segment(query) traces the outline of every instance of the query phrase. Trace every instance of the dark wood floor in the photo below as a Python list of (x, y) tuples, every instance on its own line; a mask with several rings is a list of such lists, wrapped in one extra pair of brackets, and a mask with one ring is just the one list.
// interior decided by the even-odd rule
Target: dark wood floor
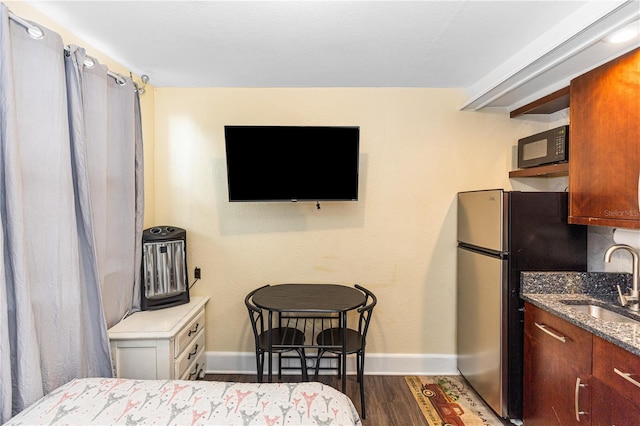
[[(428, 426), (428, 425), (406, 383), (403, 376), (382, 376), (366, 375), (365, 380), (366, 406), (367, 412), (366, 419), (362, 419), (363, 426)], [(362, 415), (360, 403), (359, 387), (355, 375), (349, 375), (347, 379), (347, 394), (352, 400), (359, 414)], [(243, 382), (256, 382), (256, 375), (221, 375), (207, 374), (204, 380)], [(318, 381), (340, 389), (341, 382), (335, 375), (319, 375)], [(301, 376), (291, 375), (283, 375), (281, 382), (295, 382), (301, 380)]]
[[(366, 406), (367, 412), (366, 419), (362, 419), (362, 426), (429, 426), (407, 385), (403, 376), (375, 375), (365, 375)], [(237, 382), (257, 382), (256, 375), (207, 374), (203, 380)], [(348, 375), (347, 380), (347, 389), (346, 393), (352, 400), (359, 414), (362, 415), (359, 388), (355, 375)], [(319, 375), (318, 381), (340, 390), (341, 382), (335, 375)], [(301, 376), (291, 375), (283, 375), (281, 382), (294, 382), (301, 381)], [(511, 425), (509, 421), (503, 420), (503, 425)], [(273, 376), (275, 382), (278, 376)]]

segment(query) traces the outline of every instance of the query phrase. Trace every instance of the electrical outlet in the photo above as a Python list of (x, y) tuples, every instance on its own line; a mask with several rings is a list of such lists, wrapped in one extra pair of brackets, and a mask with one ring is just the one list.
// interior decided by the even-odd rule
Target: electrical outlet
[(201, 277), (201, 269), (199, 267), (195, 267), (194, 272), (194, 278), (196, 279), (200, 279)]

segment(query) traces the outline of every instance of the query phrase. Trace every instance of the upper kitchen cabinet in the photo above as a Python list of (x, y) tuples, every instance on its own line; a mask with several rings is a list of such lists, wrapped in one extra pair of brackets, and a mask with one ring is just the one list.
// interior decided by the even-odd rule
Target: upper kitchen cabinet
[(620, 57), (572, 80), (570, 86), (570, 106), (569, 199), (569, 223), (640, 229), (639, 187), (640, 171), (640, 49), (636, 49)]

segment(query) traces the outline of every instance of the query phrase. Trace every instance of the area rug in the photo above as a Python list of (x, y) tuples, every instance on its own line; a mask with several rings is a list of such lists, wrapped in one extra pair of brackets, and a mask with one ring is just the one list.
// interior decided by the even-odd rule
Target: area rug
[(405, 379), (429, 426), (440, 426), (444, 425), (461, 426), (498, 426), (503, 424), (499, 418), (488, 408), (460, 376), (406, 376)]

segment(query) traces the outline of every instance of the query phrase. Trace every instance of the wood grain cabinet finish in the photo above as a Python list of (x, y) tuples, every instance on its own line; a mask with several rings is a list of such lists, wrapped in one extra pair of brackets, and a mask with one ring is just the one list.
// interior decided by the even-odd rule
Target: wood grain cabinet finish
[(591, 373), (592, 339), (590, 333), (528, 303), (525, 303), (524, 373), (523, 418), (525, 426), (578, 425), (590, 424), (590, 391), (589, 384)]
[(596, 336), (593, 336), (593, 352), (592, 405), (593, 416), (592, 425), (598, 426), (625, 425), (640, 424), (640, 358), (621, 348)]
[(524, 378), (523, 418), (525, 426), (575, 425), (612, 426), (623, 426), (640, 425), (640, 357), (525, 301)]
[(592, 404), (594, 412), (591, 426), (617, 426), (638, 425), (640, 421), (640, 406), (632, 401), (622, 397), (617, 393), (613, 389), (594, 377), (592, 380), (592, 389), (593, 395)]
[(631, 228), (640, 228), (640, 217), (638, 191), (640, 172), (640, 48), (635, 50), (576, 78), (570, 83), (569, 217), (569, 223)]

